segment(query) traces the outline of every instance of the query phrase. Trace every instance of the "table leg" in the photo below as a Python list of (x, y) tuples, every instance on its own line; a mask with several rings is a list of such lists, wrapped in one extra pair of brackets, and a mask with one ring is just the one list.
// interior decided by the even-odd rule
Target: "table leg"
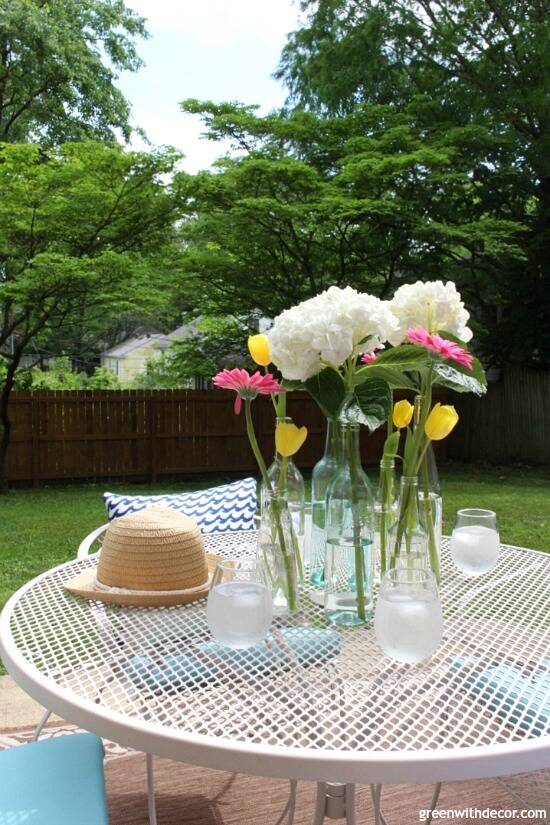
[(355, 784), (346, 784), (345, 789), (345, 807), (346, 821), (347, 825), (357, 825), (356, 815), (355, 792)]
[(316, 802), (313, 825), (323, 825), (325, 818), (332, 819), (341, 819), (345, 818), (347, 825), (357, 825), (355, 810), (355, 784), (330, 783), (317, 782), (317, 791)]
[(432, 822), (433, 812), (437, 805), (442, 785), (442, 783), (440, 782), (435, 785), (435, 787), (430, 806), (430, 814), (427, 823), (428, 825)]
[(374, 816), (374, 825), (382, 825), (381, 800), (382, 784), (371, 785), (371, 793), (373, 802)]
[(285, 819), (287, 819), (287, 825), (293, 825), (294, 821), (296, 801), (297, 785), (297, 780), (290, 780), (290, 791), (288, 800), (283, 811), (275, 825), (282, 825)]
[(52, 713), (50, 710), (46, 710), (39, 722), (35, 730), (33, 737), (33, 741), (37, 741), (42, 731), (44, 726), (48, 720)]
[(317, 793), (313, 825), (323, 825), (325, 818), (326, 805), (327, 785), (325, 782), (317, 782)]
[(154, 786), (153, 763), (153, 758), (151, 753), (146, 753), (147, 788), (149, 821), (149, 825), (157, 825), (155, 798)]

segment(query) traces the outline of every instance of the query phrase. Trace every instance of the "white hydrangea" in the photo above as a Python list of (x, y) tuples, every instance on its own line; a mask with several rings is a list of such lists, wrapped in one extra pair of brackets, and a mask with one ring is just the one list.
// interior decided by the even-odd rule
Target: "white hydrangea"
[(389, 337), (390, 343), (395, 346), (403, 342), (407, 328), (418, 326), (426, 328), (432, 334), (441, 331), (448, 331), (467, 343), (474, 335), (467, 325), (470, 316), (464, 305), (454, 283), (441, 281), (427, 282), (418, 281), (414, 284), (401, 286), (395, 293), (393, 298), (388, 304), (398, 323), (398, 327)]
[(305, 380), (316, 374), (328, 363), (338, 367), (353, 353), (370, 352), (383, 345), (396, 330), (397, 324), (386, 302), (367, 294), (359, 293), (349, 286), (343, 289), (333, 286), (321, 294), (305, 301), (290, 309), (283, 311), (276, 319), (268, 335), (272, 360), (286, 379)]

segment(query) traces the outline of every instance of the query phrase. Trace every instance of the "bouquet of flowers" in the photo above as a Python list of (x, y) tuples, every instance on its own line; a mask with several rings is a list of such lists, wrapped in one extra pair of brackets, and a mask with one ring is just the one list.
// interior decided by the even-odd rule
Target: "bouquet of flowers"
[[(366, 619), (366, 589), (365, 542), (373, 533), (373, 507), (366, 477), (362, 470), (357, 433), (360, 424), (372, 431), (386, 423), (388, 431), (383, 456), (403, 460), (404, 478), (415, 479), (422, 474), (430, 444), (447, 436), (459, 419), (452, 405), (431, 405), (434, 385), (462, 392), (485, 393), (487, 384), (481, 364), (466, 348), (473, 334), (467, 325), (469, 316), (453, 283), (438, 281), (401, 286), (389, 302), (348, 287), (334, 287), (279, 314), (268, 334), (251, 336), (248, 347), (254, 361), (264, 370), (251, 375), (244, 370), (224, 370), (214, 378), (214, 385), (236, 390), (235, 412), (239, 413), (244, 400), (247, 431), (271, 504), (270, 530), (263, 532), (266, 541), (277, 545), (277, 558), (283, 562), (285, 596), (290, 609), (296, 608), (296, 565), (292, 558), (296, 542), (284, 508), (285, 461), (299, 449), (308, 432), (285, 420), (285, 391), (303, 388), (315, 399), (325, 416), (342, 425), (342, 479), (332, 486), (339, 491), (337, 506), (327, 511), (327, 540), (345, 538), (353, 549), (355, 562), (353, 576), (359, 622)], [(270, 481), (255, 435), (249, 404), (259, 394), (270, 394), (278, 420), (276, 431), (277, 450), (282, 457), (282, 469), (277, 490)], [(396, 564), (404, 541), (409, 548), (415, 501), (411, 488), (402, 490), (390, 554), (384, 552), (383, 569)], [(439, 575), (437, 539), (429, 497), (423, 500), (430, 566)], [(421, 397), (418, 416), (412, 428), (413, 408), (407, 400), (392, 404), (395, 390), (410, 390)], [(279, 380), (268, 372), (272, 363), (283, 377)], [(402, 454), (399, 453), (401, 432), (406, 432)]]

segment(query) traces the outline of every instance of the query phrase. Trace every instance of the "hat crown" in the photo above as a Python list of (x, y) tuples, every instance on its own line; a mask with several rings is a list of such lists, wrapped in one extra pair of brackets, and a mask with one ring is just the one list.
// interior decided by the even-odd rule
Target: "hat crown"
[(167, 507), (154, 506), (114, 519), (108, 526), (100, 553), (97, 571), (97, 580), (102, 585), (133, 590), (179, 591), (204, 585), (208, 579), (208, 570), (203, 536), (196, 523), (184, 515)]

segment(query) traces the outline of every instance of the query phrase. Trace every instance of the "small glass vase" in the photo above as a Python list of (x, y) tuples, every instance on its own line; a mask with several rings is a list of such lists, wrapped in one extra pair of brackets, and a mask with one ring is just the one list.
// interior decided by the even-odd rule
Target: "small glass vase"
[(257, 540), (257, 557), (266, 569), (273, 598), (273, 615), (278, 616), (297, 611), (300, 607), (298, 583), (302, 576), (301, 560), (297, 536), (295, 532), (292, 518), (285, 495), (276, 491), (264, 495), (260, 524)]
[(379, 482), (374, 504), (375, 530), (374, 542), (375, 546), (375, 583), (379, 583), (383, 575), (389, 567), (390, 545), (390, 531), (397, 518), (398, 510), (399, 488), (396, 477), (394, 460), (389, 458), (383, 458), (380, 463)]
[(328, 618), (334, 624), (346, 627), (364, 624), (372, 618), (373, 608), (373, 596), (372, 592), (374, 565), (373, 540), (373, 497), (368, 479), (361, 466), (359, 446), (359, 425), (344, 423), (341, 427), (341, 441), (342, 449), (337, 471), (328, 489), (326, 511), (326, 550), (324, 607)]
[[(423, 519), (428, 535), (428, 546), (431, 569), (438, 583), (440, 579), (440, 560), (442, 532), (442, 515), (443, 511), (440, 482), (433, 446), (429, 443), (419, 469), (419, 501), (423, 514)], [(421, 395), (416, 395), (414, 403), (414, 416), (415, 426), (418, 425), (421, 416), (423, 399)]]
[[(280, 454), (276, 452), (274, 459), (267, 472), (272, 488), (279, 491), (286, 499), (293, 523), (295, 533), (301, 545), (304, 541), (305, 523), (305, 488), (303, 476), (291, 456), (284, 460)], [(262, 511), (265, 497), (269, 494), (264, 483), (262, 485), (261, 493)], [(292, 418), (285, 418), (277, 418), (277, 422), (292, 423)], [(286, 464), (286, 473), (285, 478), (281, 479), (282, 467)]]
[(401, 483), (398, 512), (396, 521), (390, 530), (389, 538), (390, 544), (389, 569), (404, 568), (409, 570), (416, 569), (429, 569), (428, 534), (423, 519), (423, 512), (420, 505), (419, 496), (418, 476), (402, 476)]
[(324, 604), (326, 541), (326, 503), (328, 489), (336, 474), (338, 467), (338, 459), (340, 452), (340, 426), (336, 419), (327, 418), (327, 430), (324, 454), (314, 467), (312, 473), (312, 523), (311, 546), (311, 558), (309, 570), (309, 595), (314, 602), (320, 605)]

